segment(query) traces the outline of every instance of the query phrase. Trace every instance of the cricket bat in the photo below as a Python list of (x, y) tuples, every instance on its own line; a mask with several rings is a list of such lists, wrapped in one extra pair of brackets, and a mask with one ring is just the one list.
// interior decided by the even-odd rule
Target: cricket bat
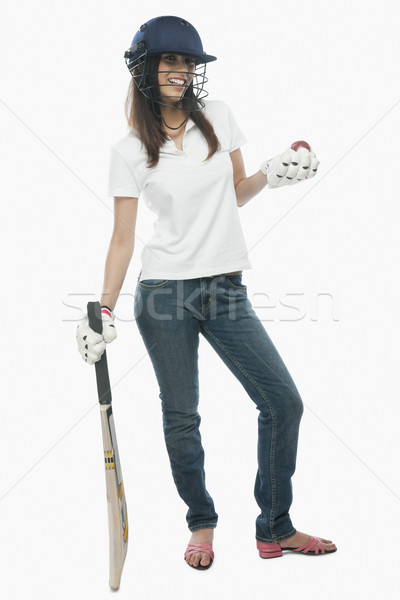
[[(112, 408), (112, 400), (107, 361), (105, 350), (99, 361), (95, 363), (97, 385), (100, 408), (105, 467), (109, 536), (109, 585), (112, 590), (119, 590), (122, 571), (127, 552), (128, 542), (128, 524), (127, 507), (114, 422)], [(87, 306), (88, 322), (91, 329), (98, 333), (102, 333), (103, 325), (101, 315), (101, 306), (99, 302), (88, 302)]]

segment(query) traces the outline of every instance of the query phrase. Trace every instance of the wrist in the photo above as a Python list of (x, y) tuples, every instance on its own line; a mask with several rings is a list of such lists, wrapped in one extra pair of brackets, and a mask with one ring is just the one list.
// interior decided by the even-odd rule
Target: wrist
[(268, 175), (269, 160), (265, 160), (267, 161), (263, 161), (260, 166), (260, 170), (263, 175), (266, 176)]
[(106, 305), (101, 305), (101, 312), (102, 316), (104, 314), (109, 316), (110, 317), (114, 317), (112, 309)]

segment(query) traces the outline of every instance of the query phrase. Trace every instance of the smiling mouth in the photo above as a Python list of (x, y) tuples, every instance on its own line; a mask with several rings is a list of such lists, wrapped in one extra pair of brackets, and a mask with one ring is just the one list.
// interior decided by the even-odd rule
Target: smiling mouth
[(184, 87), (186, 83), (186, 79), (180, 78), (169, 78), (168, 81), (172, 84), (177, 87)]

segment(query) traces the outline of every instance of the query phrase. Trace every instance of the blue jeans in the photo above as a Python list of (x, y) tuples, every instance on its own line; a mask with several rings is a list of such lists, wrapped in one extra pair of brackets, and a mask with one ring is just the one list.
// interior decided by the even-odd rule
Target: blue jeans
[(258, 468), (255, 481), (254, 495), (261, 512), (256, 519), (256, 539), (268, 543), (278, 542), (297, 533), (288, 514), (293, 499), (291, 477), (295, 472), (299, 426), (304, 407), (298, 391), (284, 363), (247, 297), (247, 289), (240, 274), (227, 274), (183, 280), (167, 280), (157, 279), (138, 281), (135, 292), (134, 313), (139, 330), (153, 365), (160, 391), (164, 436), (174, 481), (180, 496), (189, 508), (186, 519), (190, 531), (216, 527), (218, 518), (213, 501), (205, 486), (204, 455), (200, 432), (198, 364), (199, 333), (201, 333), (242, 385), (258, 409)]

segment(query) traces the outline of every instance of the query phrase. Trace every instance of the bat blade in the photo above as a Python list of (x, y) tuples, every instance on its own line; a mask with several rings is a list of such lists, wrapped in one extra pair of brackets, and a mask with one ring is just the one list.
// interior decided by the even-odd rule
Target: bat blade
[[(128, 545), (128, 524), (127, 507), (119, 455), (112, 408), (112, 399), (107, 360), (107, 354), (105, 349), (100, 359), (95, 363), (96, 377), (99, 398), (105, 467), (109, 534), (109, 584), (111, 589), (115, 590), (119, 589), (120, 581)], [(101, 307), (99, 302), (88, 302), (87, 307), (89, 326), (93, 331), (102, 334), (102, 326)]]
[(109, 535), (109, 584), (111, 589), (115, 590), (119, 589), (123, 566), (126, 558), (128, 543), (128, 522), (127, 507), (119, 455), (112, 410), (112, 404), (108, 405), (101, 405), (101, 419), (105, 465), (107, 500)]

